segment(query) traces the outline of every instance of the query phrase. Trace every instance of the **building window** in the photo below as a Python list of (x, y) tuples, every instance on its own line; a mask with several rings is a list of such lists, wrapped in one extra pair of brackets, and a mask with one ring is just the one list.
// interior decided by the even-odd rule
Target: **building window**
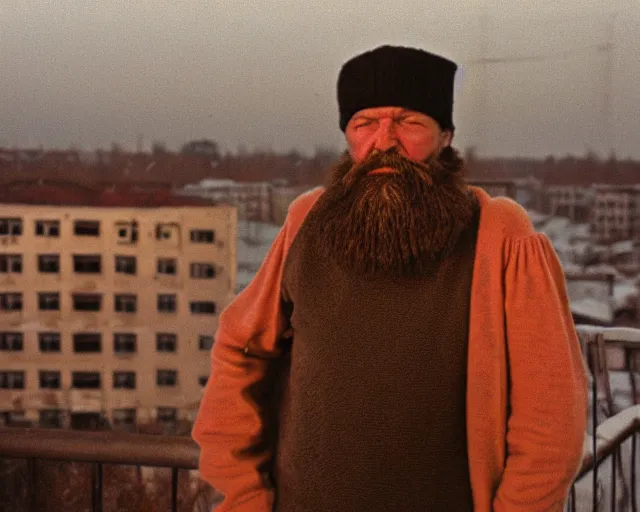
[(37, 220), (35, 224), (35, 236), (52, 237), (60, 237), (60, 222), (56, 220)]
[(23, 306), (22, 303), (22, 293), (2, 293), (0, 296), (0, 310), (5, 311), (21, 311)]
[(216, 304), (211, 301), (191, 301), (190, 304), (190, 310), (192, 314), (216, 314)]
[(177, 335), (173, 333), (156, 333), (156, 346), (158, 352), (176, 352), (177, 348)]
[(60, 311), (60, 294), (57, 292), (43, 292), (38, 294), (38, 302), (39, 310), (44, 311)]
[(114, 333), (113, 337), (114, 341), (114, 353), (135, 353), (137, 344), (137, 338), (136, 334), (132, 333)]
[(118, 243), (123, 244), (133, 244), (137, 242), (138, 238), (138, 225), (136, 221), (132, 221), (130, 222), (118, 222), (115, 224), (117, 239)]
[(25, 389), (25, 378), (24, 371), (0, 371), (0, 389)]
[(191, 242), (196, 243), (214, 243), (215, 239), (215, 235), (213, 230), (191, 230), (190, 234), (190, 238)]
[(167, 370), (163, 369), (157, 371), (157, 386), (170, 387), (177, 385), (177, 370)]
[(137, 299), (136, 295), (128, 294), (123, 294), (119, 295), (115, 295), (115, 312), (134, 313), (137, 311)]
[(74, 234), (77, 236), (87, 236), (100, 237), (100, 221), (82, 220), (77, 220), (74, 224)]
[(135, 425), (136, 421), (136, 409), (130, 408), (125, 409), (113, 409), (112, 414), (112, 421), (115, 426), (128, 425)]
[(2, 254), (0, 257), (0, 273), (22, 273), (22, 255), (18, 254)]
[(159, 294), (157, 298), (157, 308), (158, 312), (176, 312), (177, 308), (177, 299), (175, 294)]
[(23, 333), (17, 332), (0, 332), (0, 351), (23, 351)]
[(136, 389), (136, 376), (135, 372), (113, 372), (113, 389)]
[(157, 224), (155, 236), (157, 241), (165, 241), (174, 239), (174, 240), (178, 238), (178, 232), (179, 228), (177, 224)]
[(136, 257), (132, 256), (115, 256), (115, 272), (124, 274), (135, 275), (137, 271), (136, 264)]
[(198, 279), (211, 279), (215, 277), (215, 269), (213, 265), (208, 263), (191, 263), (190, 268), (190, 274), (191, 278)]
[(200, 335), (199, 338), (199, 349), (202, 350), (211, 350), (212, 347), (214, 342), (214, 337), (209, 335)]
[(177, 409), (172, 407), (159, 407), (157, 410), (157, 421), (162, 422), (173, 422), (177, 421)]
[(94, 353), (101, 352), (101, 333), (78, 333), (73, 335), (73, 342), (74, 352), (79, 353)]
[(0, 218), (0, 236), (5, 235), (17, 236), (22, 235), (22, 220), (18, 218)]
[(101, 385), (101, 380), (99, 372), (72, 372), (72, 387), (78, 389), (100, 389)]
[(39, 371), (39, 385), (41, 389), (60, 389), (61, 385), (61, 376), (59, 371)]
[(207, 383), (208, 379), (208, 376), (200, 376), (198, 379), (199, 384), (201, 387), (205, 387)]
[(72, 294), (73, 306), (74, 311), (93, 311), (93, 312), (101, 310), (102, 298), (101, 294)]
[(38, 271), (42, 273), (60, 273), (60, 259), (59, 255), (55, 254), (44, 254), (42, 255), (38, 255)]
[(59, 409), (43, 409), (39, 411), (39, 425), (44, 428), (61, 428), (62, 426), (63, 411)]
[(60, 333), (54, 332), (43, 332), (39, 333), (38, 332), (39, 348), (41, 352), (60, 352), (61, 340)]
[(171, 258), (160, 258), (157, 262), (157, 273), (160, 274), (175, 275), (177, 272), (177, 263), (175, 259)]
[(74, 272), (79, 273), (101, 273), (101, 255), (73, 255)]

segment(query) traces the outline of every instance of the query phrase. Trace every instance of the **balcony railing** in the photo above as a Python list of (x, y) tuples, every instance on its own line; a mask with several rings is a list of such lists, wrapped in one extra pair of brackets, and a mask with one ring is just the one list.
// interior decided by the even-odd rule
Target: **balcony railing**
[(0, 459), (27, 459), (27, 494), (29, 505), (29, 511), (36, 511), (39, 491), (37, 484), (38, 470), (38, 462), (43, 460), (90, 463), (92, 467), (91, 476), (91, 497), (92, 511), (101, 512), (103, 508), (103, 468), (105, 464), (115, 465), (162, 468), (171, 468), (171, 511), (178, 512), (178, 479), (180, 471), (197, 469), (199, 452), (197, 445), (188, 437), (135, 434), (113, 431), (92, 432), (88, 431), (52, 429), (18, 428), (1, 428), (0, 433)]
[[(590, 424), (585, 440), (584, 454), (580, 471), (571, 490), (566, 509), (570, 511), (637, 511), (637, 439), (640, 432), (640, 410), (637, 374), (640, 370), (640, 330), (624, 328), (597, 328), (579, 325), (578, 329), (591, 381)], [(39, 461), (60, 461), (89, 463), (92, 467), (89, 493), (93, 512), (100, 512), (103, 508), (103, 465), (167, 468), (171, 469), (171, 511), (178, 511), (179, 472), (197, 470), (199, 453), (197, 445), (188, 437), (133, 434), (113, 431), (99, 432), (22, 428), (0, 428), (0, 459), (22, 459), (27, 461), (27, 493), (30, 511), (37, 510), (38, 487), (37, 482)]]

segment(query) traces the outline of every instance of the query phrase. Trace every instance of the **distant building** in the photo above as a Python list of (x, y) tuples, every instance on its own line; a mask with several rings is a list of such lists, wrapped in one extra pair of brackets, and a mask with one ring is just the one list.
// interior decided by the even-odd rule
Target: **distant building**
[(42, 426), (92, 427), (106, 421), (123, 428), (154, 421), (166, 424), (194, 417), (209, 370), (209, 354), (217, 324), (217, 316), (233, 297), (236, 277), (236, 241), (237, 215), (234, 207), (152, 191), (98, 190), (72, 184), (24, 183), (4, 185), (0, 191), (0, 422), (26, 420)]
[(218, 202), (225, 202), (236, 206), (238, 210), (238, 218), (242, 220), (248, 220), (262, 222), (272, 222), (271, 201), (271, 185), (267, 182), (238, 182), (227, 179), (204, 179), (198, 183), (186, 185), (179, 193), (185, 196), (199, 197)]
[(595, 197), (593, 215), (593, 222), (597, 241), (604, 243), (612, 243), (628, 239), (640, 240), (640, 186), (622, 186), (597, 184), (593, 186)]
[(590, 221), (594, 200), (594, 193), (591, 188), (569, 184), (550, 184), (545, 190), (545, 201), (547, 206), (546, 211), (551, 215), (556, 216), (565, 217), (576, 223), (585, 223)]

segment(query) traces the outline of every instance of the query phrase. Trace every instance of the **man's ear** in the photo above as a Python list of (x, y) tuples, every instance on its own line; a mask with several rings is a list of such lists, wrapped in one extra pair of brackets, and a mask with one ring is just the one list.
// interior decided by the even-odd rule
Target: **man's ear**
[(449, 130), (444, 130), (441, 134), (440, 139), (440, 143), (439, 147), (440, 151), (446, 147), (450, 146), (453, 138), (453, 131)]

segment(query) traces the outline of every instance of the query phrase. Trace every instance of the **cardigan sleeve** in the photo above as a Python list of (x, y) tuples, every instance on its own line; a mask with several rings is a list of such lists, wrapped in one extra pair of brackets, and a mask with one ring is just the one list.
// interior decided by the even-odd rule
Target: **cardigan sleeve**
[(585, 366), (571, 313), (564, 274), (556, 253), (546, 235), (537, 233), (518, 239), (508, 239), (505, 248), (505, 301), (506, 335), (509, 370), (509, 400), (510, 412), (507, 425), (507, 455), (505, 469), (494, 499), (494, 512), (509, 512), (562, 511), (569, 490), (580, 466), (587, 419), (587, 384)]
[(191, 436), (200, 445), (200, 460), (199, 467), (201, 478), (225, 495), (225, 500), (215, 509), (219, 512), (271, 512), (273, 505), (273, 491), (261, 470), (272, 458), (272, 447), (263, 442), (264, 419), (260, 414), (266, 405), (260, 400), (267, 400), (268, 392), (264, 389), (267, 373), (274, 368), (278, 352), (278, 342), (287, 326), (281, 300), (280, 287), (287, 246), (289, 222), (285, 222), (253, 280), (231, 303), (221, 314), (211, 354), (211, 370)]

